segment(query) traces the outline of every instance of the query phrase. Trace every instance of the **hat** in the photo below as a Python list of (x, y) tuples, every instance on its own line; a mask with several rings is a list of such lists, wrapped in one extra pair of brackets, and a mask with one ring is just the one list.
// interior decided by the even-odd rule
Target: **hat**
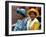
[(29, 9), (27, 12), (28, 17), (29, 15), (29, 11), (31, 14), (31, 11), (35, 12), (37, 16), (36, 17), (40, 16), (39, 15), (39, 14), (38, 10), (37, 10), (33, 8)]
[(16, 11), (16, 13), (21, 15), (24, 16), (25, 16), (26, 12), (25, 9), (21, 8), (17, 8)]

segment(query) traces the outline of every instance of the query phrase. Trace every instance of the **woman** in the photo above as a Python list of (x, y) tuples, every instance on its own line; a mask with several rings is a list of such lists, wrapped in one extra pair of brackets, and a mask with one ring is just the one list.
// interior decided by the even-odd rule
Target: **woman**
[(27, 30), (27, 19), (25, 19), (26, 13), (25, 9), (21, 9), (17, 8), (16, 13), (21, 15), (21, 19), (20, 17), (14, 25), (15, 25), (14, 31), (22, 31)]
[(30, 18), (27, 23), (28, 27), (28, 30), (38, 30), (40, 25), (39, 20), (38, 22), (37, 18), (39, 15), (39, 14), (38, 10), (37, 10), (33, 8), (32, 8), (28, 10), (27, 14)]

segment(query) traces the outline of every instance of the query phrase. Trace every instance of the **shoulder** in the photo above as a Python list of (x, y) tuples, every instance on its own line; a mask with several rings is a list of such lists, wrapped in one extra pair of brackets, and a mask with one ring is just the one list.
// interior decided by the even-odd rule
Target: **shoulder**
[(34, 23), (38, 25), (40, 25), (40, 21), (39, 23), (38, 18), (37, 20), (36, 18)]
[(36, 18), (35, 17), (35, 22), (38, 23), (39, 23), (38, 19)]

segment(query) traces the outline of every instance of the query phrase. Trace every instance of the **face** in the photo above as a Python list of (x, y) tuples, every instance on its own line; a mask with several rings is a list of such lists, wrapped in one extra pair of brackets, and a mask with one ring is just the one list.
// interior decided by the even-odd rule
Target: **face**
[(22, 19), (26, 18), (25, 17), (19, 14), (18, 15), (18, 19), (22, 20)]
[(35, 16), (34, 12), (30, 12), (32, 13), (29, 13), (29, 15), (31, 18), (32, 19), (36, 18), (36, 14)]

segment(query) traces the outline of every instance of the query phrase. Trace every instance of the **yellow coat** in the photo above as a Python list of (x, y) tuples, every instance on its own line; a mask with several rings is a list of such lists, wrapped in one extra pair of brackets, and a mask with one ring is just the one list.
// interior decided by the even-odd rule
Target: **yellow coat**
[(29, 19), (27, 25), (28, 25), (28, 29), (31, 30), (38, 30), (40, 25), (39, 21), (35, 18), (32, 22), (31, 19)]

